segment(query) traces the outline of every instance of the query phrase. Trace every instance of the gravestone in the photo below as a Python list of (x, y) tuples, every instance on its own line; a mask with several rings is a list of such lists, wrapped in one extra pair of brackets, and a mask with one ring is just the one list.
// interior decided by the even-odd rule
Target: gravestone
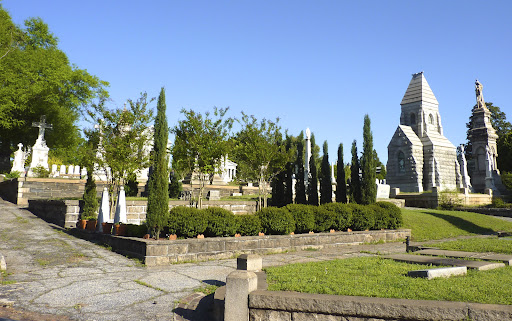
[(25, 164), (25, 152), (22, 150), (23, 144), (21, 143), (18, 144), (18, 149), (14, 154), (14, 158), (13, 165), (10, 173), (15, 172), (24, 173), (25, 169), (24, 162)]
[(208, 200), (220, 200), (220, 191), (218, 190), (210, 190), (208, 193), (208, 197), (207, 195)]
[(391, 189), (390, 185), (384, 183), (376, 179), (377, 192), (376, 197), (378, 199), (389, 199), (390, 195), (390, 189)]
[(46, 144), (44, 137), (44, 133), (46, 129), (51, 129), (53, 128), (51, 124), (46, 124), (46, 118), (44, 114), (40, 119), (40, 122), (33, 122), (31, 127), (39, 127), (39, 132), (38, 137), (35, 143), (32, 148), (32, 159), (28, 176), (34, 176), (33, 169), (37, 167), (42, 167), (47, 170), (49, 170), (48, 161), (48, 155), (49, 149)]

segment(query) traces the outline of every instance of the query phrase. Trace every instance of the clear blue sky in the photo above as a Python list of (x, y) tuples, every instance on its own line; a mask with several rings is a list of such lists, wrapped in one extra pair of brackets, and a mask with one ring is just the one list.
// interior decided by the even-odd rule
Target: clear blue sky
[(3, 0), (2, 4), (20, 26), (28, 17), (41, 17), (60, 40), (59, 46), (68, 56), (71, 62), (110, 83), (109, 91), (115, 105), (120, 106), (129, 98), (136, 99), (143, 90), (156, 97), (163, 85), (166, 89), (168, 125), (175, 126), (182, 108), (204, 112), (216, 107), (230, 107), (230, 116), (239, 116), (242, 110), (259, 118), (281, 119), (281, 126), (295, 136), (307, 127), (315, 134), (318, 146), (328, 140), (331, 163), (335, 161), (338, 143), (344, 143), (346, 163), (350, 160), (350, 145), (355, 138), (361, 152), (363, 119), (366, 112), (371, 117), (375, 148), (384, 164), (387, 159), (387, 146), (399, 122), (400, 103), (413, 73), (423, 71), (438, 101), (445, 135), (455, 145), (466, 142), (466, 123), (475, 102), (474, 82), (477, 77), (484, 86), (484, 99), (498, 106), (512, 119), (512, 55), (512, 1), (506, 1), (278, 1), (166, 1), (162, 0), (136, 1)]

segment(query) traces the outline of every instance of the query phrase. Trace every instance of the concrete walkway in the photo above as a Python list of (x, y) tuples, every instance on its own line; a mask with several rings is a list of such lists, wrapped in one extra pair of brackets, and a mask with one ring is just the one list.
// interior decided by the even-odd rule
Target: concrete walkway
[[(30, 315), (25, 320), (165, 320), (208, 320), (206, 308), (200, 304), (202, 295), (194, 294), (196, 289), (209, 284), (223, 284), (228, 274), (236, 268), (236, 259), (171, 265), (166, 267), (146, 268), (138, 262), (115, 253), (104, 247), (70, 236), (60, 228), (47, 223), (27, 211), (0, 199), (0, 253), (5, 257), (8, 275), (1, 278), (0, 290), (0, 320), (14, 317), (2, 306), (11, 303), (14, 310), (25, 312)], [(263, 256), (263, 267), (300, 262), (317, 261), (368, 255), (373, 252), (383, 254), (405, 252), (405, 245), (401, 243), (349, 246), (343, 248), (312, 251), (301, 251)]]

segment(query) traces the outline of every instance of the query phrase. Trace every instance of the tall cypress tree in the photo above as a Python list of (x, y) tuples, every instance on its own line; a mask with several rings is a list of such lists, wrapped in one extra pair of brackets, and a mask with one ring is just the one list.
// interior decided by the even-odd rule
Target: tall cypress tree
[(332, 193), (331, 174), (331, 170), (328, 155), (328, 146), (327, 141), (324, 141), (323, 148), (323, 156), (321, 166), (320, 192), (320, 204), (331, 203), (332, 201)]
[[(301, 138), (297, 144), (297, 156), (296, 163), (297, 169), (295, 189), (295, 203), (300, 204), (307, 204), (306, 195), (304, 176), (305, 175), (304, 170), (304, 162), (303, 158), (304, 148), (303, 140)], [(303, 137), (301, 132), (300, 138)]]
[(153, 237), (158, 238), (161, 230), (167, 225), (169, 210), (168, 204), (169, 202), (168, 182), (169, 176), (168, 172), (167, 151), (167, 143), (169, 130), (166, 117), (165, 91), (163, 87), (158, 98), (157, 109), (157, 114), (154, 127), (154, 142), (152, 160), (152, 165), (153, 169), (148, 181), (148, 190), (149, 188), (146, 223)]
[(312, 154), (310, 160), (310, 176), (308, 182), (307, 190), (308, 200), (308, 204), (314, 205), (318, 206), (319, 202), (318, 195), (318, 183), (317, 170), (314, 158), (314, 154)]
[(351, 148), (352, 156), (351, 171), (351, 175), (350, 190), (351, 198), (350, 203), (356, 203), (361, 204), (361, 183), (359, 174), (360, 168), (359, 160), (358, 156), (356, 139), (352, 144), (352, 150)]
[(280, 207), (284, 205), (285, 205), (285, 185), (284, 187), (285, 180), (285, 176), (286, 172), (287, 171), (283, 170), (272, 179), (271, 184), (272, 192), (271, 205), (276, 207)]
[(337, 176), (336, 183), (337, 181), (336, 196), (336, 202), (343, 203), (347, 203), (347, 191), (345, 179), (345, 175), (343, 155), (343, 145), (341, 142), (338, 148), (337, 174)]
[[(284, 192), (284, 204), (282, 205), (292, 204), (293, 202), (293, 178), (294, 162), (290, 161), (291, 162), (288, 162), (285, 168), (286, 172), (285, 171)], [(287, 135), (286, 150), (290, 151), (293, 147), (292, 141), (293, 137)]]
[(363, 152), (361, 161), (362, 169), (362, 176), (361, 189), (362, 195), (361, 199), (363, 204), (372, 204), (376, 202), (376, 170), (373, 145), (373, 138), (371, 130), (371, 122), (367, 113), (364, 118), (363, 137)]

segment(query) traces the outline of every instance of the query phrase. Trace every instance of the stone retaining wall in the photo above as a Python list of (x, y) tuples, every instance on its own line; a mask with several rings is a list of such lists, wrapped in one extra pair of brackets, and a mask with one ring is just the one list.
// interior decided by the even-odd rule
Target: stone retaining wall
[(512, 305), (498, 305), (456, 302), (416, 300), (327, 295), (323, 294), (311, 294), (291, 292), (257, 290), (249, 293), (249, 312), (251, 321), (264, 320), (292, 320), (296, 321), (317, 320), (339, 320), (362, 321), (366, 320), (383, 321), (409, 320), (413, 321), (440, 320), (478, 320), (495, 321), (512, 320)]
[[(75, 228), (81, 212), (81, 201), (77, 200), (41, 200), (36, 199), (27, 201), (31, 212), (45, 220), (66, 228)], [(238, 215), (252, 213), (256, 211), (257, 205), (255, 201), (205, 201), (203, 203), (203, 208), (212, 207), (220, 207), (229, 210)], [(127, 223), (139, 225), (145, 221), (147, 208), (147, 201), (127, 201)], [(169, 201), (169, 208), (177, 206), (190, 206), (189, 201), (175, 201)], [(114, 213), (111, 213), (111, 220), (113, 220)]]
[(162, 240), (158, 241), (127, 237), (118, 237), (107, 235), (101, 235), (101, 241), (111, 246), (114, 250), (143, 259), (147, 266), (167, 265), (173, 263), (191, 261), (203, 261), (211, 259), (218, 259), (229, 258), (235, 255), (247, 253), (265, 254), (282, 252), (292, 250), (301, 250), (307, 248), (330, 248), (340, 246), (383, 241), (387, 242), (400, 241), (411, 235), (411, 231), (407, 229), (401, 230), (387, 230), (325, 233), (286, 235), (253, 236), (237, 237), (220, 237), (200, 239)]
[(9, 179), (1, 182), (0, 183), (0, 195), (3, 199), (12, 203), (17, 203), (18, 191), (18, 180), (16, 179)]
[(452, 193), (439, 192), (441, 193), (431, 192), (433, 193), (408, 193), (406, 194), (402, 193), (397, 195), (396, 198), (405, 200), (405, 206), (409, 207), (432, 208), (436, 208), (444, 202), (453, 202), (451, 203), (467, 206), (474, 206), (491, 204), (492, 200), (492, 196), (487, 194), (474, 194)]
[(495, 216), (508, 217), (512, 217), (512, 208), (467, 208), (461, 207), (463, 208), (458, 208), (455, 210), (461, 211), (472, 212), (487, 215)]

